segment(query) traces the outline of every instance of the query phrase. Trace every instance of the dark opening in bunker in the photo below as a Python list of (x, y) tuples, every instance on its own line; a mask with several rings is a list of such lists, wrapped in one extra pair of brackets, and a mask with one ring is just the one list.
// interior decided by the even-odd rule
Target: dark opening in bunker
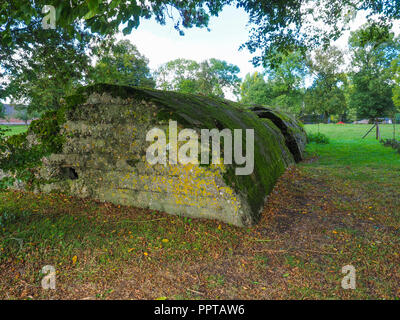
[(74, 180), (78, 179), (78, 175), (75, 169), (71, 167), (64, 167), (62, 171), (63, 171), (63, 176), (68, 179)]
[(256, 107), (249, 109), (256, 113), (259, 118), (265, 118), (271, 120), (277, 127), (282, 133), (285, 139), (285, 143), (289, 150), (292, 154), (296, 162), (300, 162), (302, 159), (302, 155), (299, 149), (297, 142), (294, 137), (289, 131), (288, 127), (281, 118), (272, 112), (272, 111), (265, 107)]

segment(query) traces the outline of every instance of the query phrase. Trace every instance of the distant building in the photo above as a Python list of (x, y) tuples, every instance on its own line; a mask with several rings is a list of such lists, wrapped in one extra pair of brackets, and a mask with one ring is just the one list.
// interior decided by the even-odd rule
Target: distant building
[(16, 112), (14, 106), (12, 105), (7, 104), (3, 104), (3, 107), (5, 114), (6, 117), (11, 117), (16, 114), (14, 113)]
[[(26, 123), (22, 120), (17, 118), (17, 113), (15, 107), (15, 105), (5, 104), (3, 104), (3, 108), (5, 117), (5, 119), (1, 119), (0, 117), (0, 125), (23, 125)], [(26, 124), (30, 124), (32, 120), (28, 120)]]
[[(378, 118), (378, 122), (381, 124), (392, 124), (393, 122), (391, 118)], [(374, 120), (362, 119), (364, 120), (354, 121), (353, 124), (363, 124), (374, 123)]]
[(353, 124), (368, 124), (371, 122), (367, 119), (363, 119), (363, 120), (354, 121)]
[(388, 118), (385, 118), (384, 121), (383, 119), (381, 123), (386, 124), (392, 124), (392, 119)]

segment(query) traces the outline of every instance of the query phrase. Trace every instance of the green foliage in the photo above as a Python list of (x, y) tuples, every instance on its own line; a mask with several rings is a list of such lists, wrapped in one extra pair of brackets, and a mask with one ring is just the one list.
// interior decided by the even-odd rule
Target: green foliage
[[(315, 48), (322, 45), (327, 47), (331, 40), (336, 40), (344, 31), (349, 29), (351, 19), (355, 17), (358, 11), (365, 10), (369, 12), (369, 18), (375, 14), (374, 18), (386, 21), (400, 18), (399, 2), (392, 0), (383, 2), (379, 0), (350, 0), (346, 1), (338, 0), (323, 1), (307, 0), (303, 1), (299, 0), (288, 1), (280, 0), (268, 1), (268, 5), (261, 1), (238, 1), (238, 6), (243, 8), (250, 16), (250, 24), (254, 26), (250, 34), (250, 38), (242, 47), (247, 47), (251, 53), (262, 52), (252, 59), (255, 66), (260, 64), (274, 68), (280, 65), (283, 57), (276, 53), (286, 53), (298, 50), (304, 55), (311, 48)], [(324, 28), (319, 27), (324, 24)]]
[(32, 120), (31, 119), (40, 117), (40, 115), (37, 111), (33, 110), (29, 110), (29, 109), (27, 106), (23, 105), (17, 105), (15, 106), (16, 114), (16, 118), (22, 120), (27, 124), (28, 120)]
[(322, 133), (318, 132), (316, 133), (308, 133), (307, 136), (308, 142), (310, 143), (314, 142), (318, 144), (329, 144), (330, 141), (329, 140), (328, 136)]
[(42, 28), (41, 19), (34, 19), (24, 28), (16, 27), (10, 31), (12, 35), (12, 46), (2, 45), (0, 40), (0, 67), (4, 72), (5, 76), (0, 83), (0, 100), (8, 97), (12, 100), (29, 106), (28, 112), (37, 111), (57, 110), (61, 105), (61, 98), (74, 92), (75, 88), (84, 78), (90, 64), (90, 58), (87, 52), (89, 48), (89, 42), (96, 37), (80, 29), (79, 39), (60, 28), (46, 30)]
[(142, 55), (140, 53), (136, 47), (128, 41), (124, 40), (117, 42), (112, 38), (102, 42), (93, 50), (96, 57), (98, 59), (96, 64), (90, 71), (88, 75), (88, 83), (105, 83), (132, 86), (140, 86), (154, 88), (155, 86), (155, 82), (152, 77), (148, 65), (148, 59)]
[(247, 104), (252, 104), (267, 105), (271, 104), (271, 97), (269, 88), (266, 83), (264, 79), (264, 75), (260, 73), (256, 72), (251, 75), (247, 74), (244, 80), (241, 85), (241, 102)]
[(398, 153), (400, 153), (400, 141), (399, 141), (395, 139), (383, 139), (380, 141), (384, 146), (391, 147), (396, 150), (397, 150)]
[(393, 59), (392, 63), (391, 64), (393, 75), (393, 79), (395, 83), (392, 90), (393, 92), (393, 100), (394, 106), (398, 109), (396, 110), (400, 110), (400, 54), (397, 58)]
[(40, 141), (46, 153), (56, 153), (61, 151), (64, 138), (60, 133), (60, 127), (64, 120), (63, 114), (66, 110), (62, 109), (58, 112), (54, 111), (50, 111), (46, 113), (39, 119), (32, 122), (28, 130), (28, 134), (33, 132)]
[[(270, 66), (279, 65), (282, 59), (276, 52), (286, 53), (299, 49), (304, 55), (308, 48), (329, 44), (329, 40), (336, 39), (348, 28), (349, 22), (358, 11), (366, 10), (371, 16), (376, 15), (383, 20), (394, 20), (400, 17), (398, 2), (394, 0), (383, 1), (377, 0), (334, 0), (326, 1), (304, 0), (275, 0), (266, 2), (251, 0), (207, 0), (185, 1), (161, 1), (157, 0), (141, 1), (115, 0), (92, 0), (88, 1), (74, 0), (67, 1), (55, 0), (50, 3), (56, 8), (56, 21), (58, 26), (80, 41), (82, 30), (90, 30), (92, 34), (113, 34), (117, 32), (119, 26), (124, 25), (123, 33), (127, 34), (139, 26), (142, 20), (154, 17), (157, 22), (164, 25), (168, 16), (173, 22), (176, 30), (183, 36), (183, 28), (207, 27), (211, 16), (218, 16), (225, 5), (234, 5), (245, 10), (249, 16), (249, 24), (253, 26), (249, 40), (243, 45), (249, 49), (251, 53), (261, 52), (252, 62)], [(34, 22), (40, 22), (43, 16), (41, 12), (42, 8), (49, 3), (45, 0), (15, 0), (6, 2), (0, 6), (0, 24), (3, 33), (0, 42), (0, 48), (12, 47), (16, 44), (15, 37)], [(78, 28), (76, 21), (83, 21), (83, 29)], [(321, 30), (322, 23), (325, 27)]]
[(161, 90), (178, 91), (186, 93), (188, 92), (181, 90), (191, 86), (195, 87), (195, 83), (196, 75), (199, 69), (199, 65), (196, 61), (185, 59), (176, 59), (166, 63), (159, 68), (156, 73), (157, 81), (157, 85)]
[(372, 78), (371, 75), (365, 72), (359, 72), (353, 76), (354, 89), (351, 93), (350, 106), (357, 109), (357, 114), (358, 118), (374, 119), (390, 115), (393, 111), (392, 88), (389, 86), (379, 78)]
[[(281, 58), (280, 63), (273, 68), (266, 69), (263, 75), (256, 73), (251, 76), (247, 75), (241, 87), (242, 99), (242, 103), (252, 103), (272, 106), (284, 110), (293, 114), (299, 114), (302, 107), (304, 94), (304, 79), (307, 68), (303, 58), (299, 50), (285, 55), (278, 54)], [(266, 80), (263, 79), (265, 75)]]
[(76, 21), (83, 21), (83, 29), (89, 29), (92, 34), (115, 34), (121, 24), (126, 24), (122, 30), (124, 34), (130, 33), (133, 29), (138, 27), (142, 19), (149, 19), (153, 16), (159, 24), (165, 24), (166, 16), (170, 16), (170, 12), (172, 8), (177, 10), (178, 15), (175, 19), (175, 27), (179, 33), (183, 34), (182, 28), (201, 27), (207, 26), (210, 16), (215, 16), (221, 11), (223, 6), (228, 1), (172, 1), (166, 2), (151, 0), (146, 3), (142, 1), (112, 0), (92, 0), (88, 1), (74, 0), (69, 1), (57, 0), (51, 2), (44, 0), (15, 0), (0, 5), (0, 25), (4, 34), (1, 39), (0, 46), (15, 46), (13, 35), (24, 29), (34, 21), (40, 21), (45, 16), (42, 12), (42, 8), (46, 5), (53, 5), (56, 10), (56, 21), (57, 27), (63, 28), (66, 32), (78, 39), (81, 31), (77, 26)]
[(241, 71), (237, 66), (230, 64), (225, 61), (214, 59), (214, 58), (198, 63), (196, 61), (184, 59), (178, 59), (168, 62), (160, 67), (156, 73), (158, 85), (161, 89), (166, 90), (177, 91), (183, 93), (201, 94), (208, 96), (224, 97), (224, 90), (231, 90), (236, 96), (239, 92), (239, 87), (241, 80), (237, 75)]
[[(33, 187), (37, 182), (35, 176), (35, 168), (40, 167), (41, 160), (44, 156), (61, 151), (64, 138), (60, 133), (60, 128), (62, 123), (62, 119), (56, 111), (50, 111), (43, 115), (41, 119), (36, 120), (31, 123), (27, 132), (22, 133), (6, 137), (4, 129), (0, 128), (0, 167), (4, 172), (13, 175), (0, 179), (0, 189), (9, 187), (16, 181), (22, 182), (26, 183), (28, 187)], [(30, 143), (27, 139), (28, 134), (34, 134), (37, 139), (37, 143)]]
[(349, 40), (349, 45), (353, 52), (353, 59), (352, 64), (356, 69), (351, 75), (352, 85), (349, 102), (351, 107), (356, 109), (358, 117), (372, 119), (392, 115), (395, 111), (393, 100), (392, 82), (393, 76), (392, 62), (399, 53), (400, 48), (398, 39), (395, 39), (393, 33), (390, 33), (388, 27), (384, 26), (378, 26), (374, 24), (368, 24), (352, 34)]
[(308, 63), (310, 72), (314, 77), (314, 81), (311, 87), (307, 89), (305, 100), (305, 112), (309, 114), (323, 114), (327, 120), (330, 115), (342, 115), (346, 113), (347, 109), (347, 104), (345, 96), (345, 92), (347, 81), (346, 74), (339, 69), (344, 63), (343, 54), (337, 47), (330, 47), (325, 50), (317, 50), (313, 58), (309, 58)]
[(304, 79), (306, 72), (306, 66), (300, 52), (296, 51), (284, 56), (281, 64), (274, 69), (269, 70), (269, 81), (271, 82), (272, 92), (274, 99), (272, 106), (275, 106), (293, 114), (299, 114), (302, 107), (304, 95)]
[(0, 126), (0, 139), (4, 137), (6, 134), (6, 133), (10, 131), (10, 129), (6, 127)]
[(0, 118), (4, 118), (5, 114), (4, 106), (0, 101)]

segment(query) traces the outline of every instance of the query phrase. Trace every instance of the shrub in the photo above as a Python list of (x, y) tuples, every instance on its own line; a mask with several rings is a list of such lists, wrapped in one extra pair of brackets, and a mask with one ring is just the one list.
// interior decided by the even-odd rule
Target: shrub
[(329, 138), (324, 134), (317, 132), (319, 133), (308, 133), (307, 135), (308, 141), (309, 143), (314, 142), (318, 144), (329, 144)]
[(397, 150), (398, 153), (400, 153), (400, 141), (398, 141), (394, 139), (385, 139), (380, 141), (383, 145), (387, 147), (391, 147), (396, 150)]
[[(13, 185), (15, 181), (25, 182), (28, 188), (33, 186), (35, 182), (35, 172), (34, 168), (40, 165), (42, 158), (50, 154), (60, 152), (64, 140), (64, 136), (60, 134), (60, 129), (62, 124), (65, 120), (55, 111), (49, 111), (39, 119), (32, 122), (27, 132), (7, 137), (4, 132), (4, 130), (0, 130), (0, 170), (9, 174), (7, 177), (0, 177), (0, 189), (4, 189)], [(38, 144), (30, 145), (27, 139), (28, 134), (34, 134), (38, 141)]]

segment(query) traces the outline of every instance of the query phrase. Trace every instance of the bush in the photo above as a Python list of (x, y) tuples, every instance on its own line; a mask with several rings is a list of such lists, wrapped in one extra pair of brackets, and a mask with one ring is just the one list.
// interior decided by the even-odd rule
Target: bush
[(383, 145), (387, 147), (391, 147), (396, 150), (397, 150), (398, 153), (400, 153), (400, 141), (398, 141), (394, 139), (385, 139), (380, 141)]
[(309, 143), (314, 142), (318, 144), (329, 144), (329, 139), (325, 134), (319, 133), (308, 133), (307, 135), (308, 141)]
[[(55, 111), (49, 111), (43, 115), (40, 119), (33, 121), (26, 132), (20, 134), (6, 137), (3, 129), (0, 130), (0, 169), (9, 175), (5, 177), (0, 177), (0, 190), (5, 189), (13, 185), (15, 181), (24, 182), (28, 188), (32, 188), (35, 181), (35, 168), (41, 164), (42, 158), (50, 154), (60, 152), (64, 141), (64, 136), (60, 134), (61, 125), (65, 120)], [(27, 138), (28, 134), (34, 134), (38, 141), (38, 144), (32, 145), (29, 144)]]

